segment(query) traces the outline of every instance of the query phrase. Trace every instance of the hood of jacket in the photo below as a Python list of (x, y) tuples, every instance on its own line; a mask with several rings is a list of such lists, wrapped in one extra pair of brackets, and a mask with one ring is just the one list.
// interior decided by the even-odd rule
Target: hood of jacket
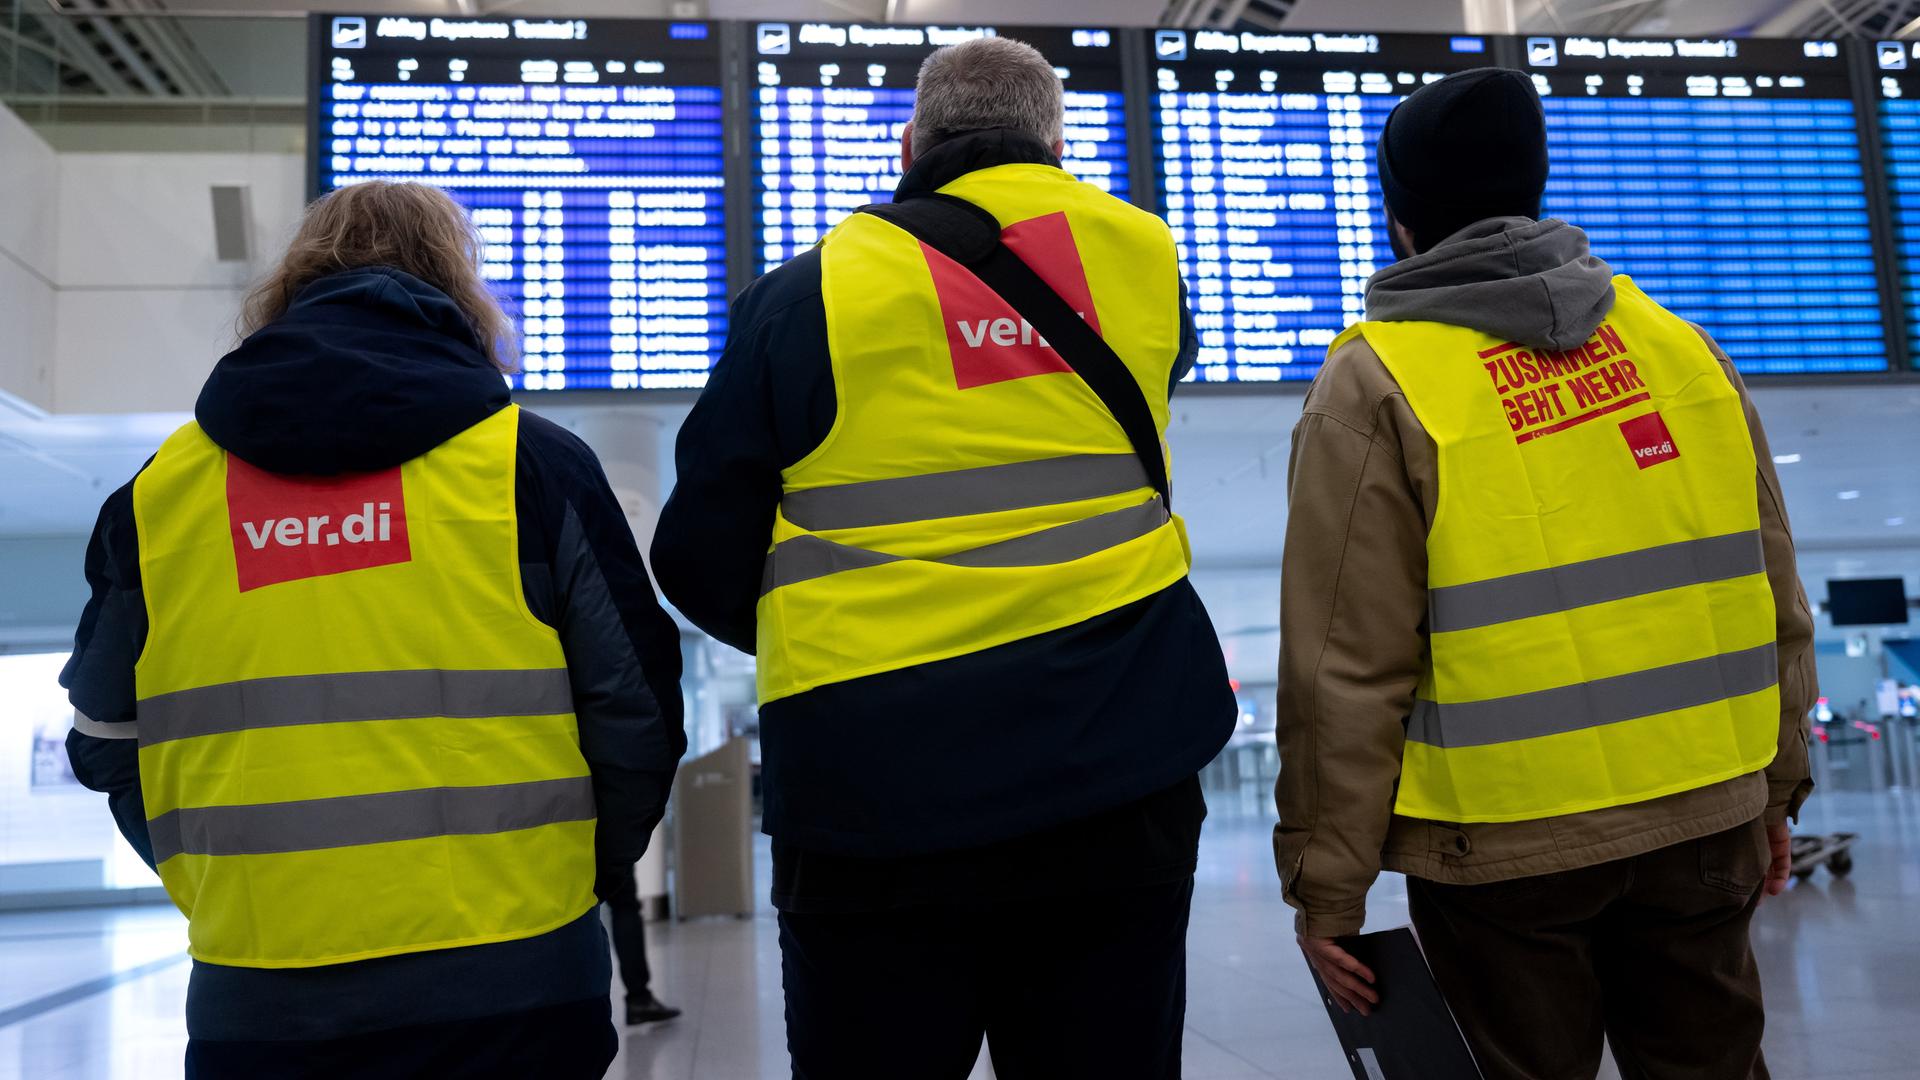
[(919, 157), (897, 185), (894, 200), (901, 201), (932, 192), (974, 171), (1010, 164), (1037, 164), (1060, 168), (1061, 162), (1047, 145), (1033, 136), (1011, 129), (983, 129), (958, 135), (938, 144)]
[(1382, 269), (1369, 281), (1366, 296), (1367, 318), (1377, 321), (1431, 321), (1470, 328), (1528, 346), (1568, 349), (1587, 341), (1615, 302), (1611, 267), (1591, 254), (1585, 232), (1561, 220), (1503, 217), (1483, 220), (1456, 233), (1426, 252)]
[(385, 470), (419, 456), (507, 405), (509, 386), (488, 359), (458, 306), (441, 290), (399, 269), (373, 267), (330, 274), (304, 287), (282, 317), (254, 333), (218, 362), (198, 398), (195, 419), (218, 445), (251, 464), (277, 473), (315, 475)]

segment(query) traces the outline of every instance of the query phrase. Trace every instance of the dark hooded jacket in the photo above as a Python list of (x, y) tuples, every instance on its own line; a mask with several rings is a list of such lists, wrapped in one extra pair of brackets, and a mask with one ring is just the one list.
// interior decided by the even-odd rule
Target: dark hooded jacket
[[(1149, 883), (1191, 873), (1203, 806), (1195, 776), (1225, 742), (1237, 716), (1217, 635), (1194, 588), (1184, 579), (1150, 597), (1069, 627), (962, 656), (836, 683), (768, 703), (761, 711), (766, 801), (764, 828), (774, 839), (775, 903), (788, 911), (821, 903), (875, 905)], [(832, 430), (838, 407), (828, 340), (818, 247), (761, 278), (736, 300), (725, 354), (678, 436), (676, 487), (663, 512), (652, 553), (664, 592), (690, 620), (727, 644), (752, 652), (763, 567), (786, 468), (808, 456)], [(1013, 131), (984, 130), (945, 141), (918, 159), (894, 195), (903, 206), (971, 172), (1011, 163), (1060, 164), (1044, 143)], [(1176, 382), (1190, 368), (1198, 345), (1183, 309), (1181, 353), (1173, 367)]]
[[(1766, 563), (1777, 615), (1781, 700), (1779, 756), (1763, 771), (1647, 802), (1534, 821), (1469, 824), (1417, 820), (1392, 812), (1409, 714), (1426, 653), (1427, 537), (1438, 503), (1438, 451), (1391, 374), (1363, 336), (1333, 351), (1309, 392), (1294, 438), (1283, 576), (1278, 731), (1282, 758), (1275, 849), (1288, 903), (1299, 909), (1298, 930), (1313, 936), (1338, 937), (1360, 931), (1368, 889), (1382, 868), (1448, 884), (1478, 884), (1578, 869), (1720, 832), (1764, 815), (1776, 822), (1797, 811), (1811, 788), (1802, 727), (1816, 695), (1811, 613), (1799, 579), (1784, 502), (1759, 418), (1731, 360), (1700, 332), (1740, 397), (1759, 461), (1756, 484)], [(1467, 327), (1531, 346), (1567, 349), (1586, 341), (1613, 306), (1612, 270), (1590, 252), (1584, 232), (1562, 221), (1498, 217), (1481, 221), (1373, 276), (1366, 299), (1369, 320), (1435, 322)]]
[[(456, 304), (436, 288), (397, 269), (371, 268), (326, 276), (303, 289), (283, 316), (252, 335), (218, 363), (198, 399), (195, 417), (214, 442), (248, 463), (278, 473), (316, 475), (383, 470), (416, 458), (508, 405), (509, 394)], [(604, 875), (631, 871), (664, 809), (675, 766), (684, 749), (678, 630), (660, 608), (623, 512), (591, 449), (563, 428), (527, 412), (520, 421), (515, 484), (521, 570), (529, 609), (561, 636), (597, 805), (596, 854)], [(188, 999), (188, 1030), (194, 1038), (218, 1040), (325, 1039), (402, 1026), (477, 1018), (603, 997), (611, 980), (608, 952), (596, 911), (538, 938), (305, 969), (273, 970), (195, 963)], [(120, 829), (134, 849), (152, 864), (135, 740), (87, 734), (137, 722), (133, 670), (148, 635), (130, 481), (106, 500), (86, 555), (85, 571), (92, 590), (62, 682), (83, 721), (67, 742), (79, 781), (106, 795)]]

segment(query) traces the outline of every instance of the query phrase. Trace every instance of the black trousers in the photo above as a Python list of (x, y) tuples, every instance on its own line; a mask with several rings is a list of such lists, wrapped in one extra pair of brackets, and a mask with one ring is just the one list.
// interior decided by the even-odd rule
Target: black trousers
[(780, 914), (780, 928), (789, 1046), (796, 1080), (965, 1080), (987, 1039), (997, 1077), (1008, 1080), (1178, 1080), (1186, 995), (1185, 941), (1193, 884), (1190, 876), (1169, 884), (1005, 903), (856, 913)]
[(645, 997), (650, 991), (650, 968), (646, 951), (643, 909), (632, 867), (627, 867), (624, 873), (614, 874), (607, 894), (604, 898), (609, 914), (613, 947), (627, 996), (636, 999)]
[(1760, 1048), (1764, 1016), (1760, 981), (1748, 934), (1769, 856), (1764, 828), (1758, 820), (1722, 833), (1597, 866), (1480, 886), (1450, 886), (1409, 878), (1410, 909), (1431, 966), (1488, 1080), (1592, 1080), (1600, 1065), (1603, 1034), (1626, 1080), (1766, 1080)]
[(611, 1022), (609, 1000), (600, 999), (456, 1022), (399, 1028), (340, 1039), (300, 1041), (189, 1041), (184, 1065), (188, 1080), (470, 1080), (601, 1080), (618, 1051), (618, 1036)]

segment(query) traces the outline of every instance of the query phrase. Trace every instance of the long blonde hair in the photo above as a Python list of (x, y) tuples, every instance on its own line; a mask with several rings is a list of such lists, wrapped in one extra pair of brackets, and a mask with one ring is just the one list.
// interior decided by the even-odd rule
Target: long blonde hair
[(384, 266), (404, 271), (445, 292), (460, 308), (489, 360), (504, 373), (516, 370), (519, 357), (518, 338), (512, 321), (491, 293), (480, 273), (481, 239), (466, 212), (442, 190), (426, 184), (371, 181), (339, 189), (309, 204), (294, 238), (278, 267), (256, 286), (245, 300), (239, 326), (244, 337), (281, 318), (302, 288), (321, 277), (341, 271)]

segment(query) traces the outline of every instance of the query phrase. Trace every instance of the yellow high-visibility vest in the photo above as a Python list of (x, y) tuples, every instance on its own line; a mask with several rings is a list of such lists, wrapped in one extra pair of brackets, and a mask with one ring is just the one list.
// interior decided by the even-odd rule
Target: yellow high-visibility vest
[[(783, 472), (784, 501), (776, 518), (758, 612), (758, 681), (763, 703), (833, 683), (962, 655), (1072, 625), (1151, 595), (1183, 579), (1190, 562), (1184, 527), (1154, 493), (1126, 435), (1099, 398), (1007, 304), (964, 269), (878, 216), (849, 217), (822, 242), (821, 273), (837, 408), (832, 431), (811, 454)], [(1169, 383), (1180, 346), (1180, 290), (1174, 244), (1165, 223), (1051, 166), (1013, 163), (972, 172), (940, 190), (979, 205), (1000, 221), (1004, 241), (1102, 334), (1138, 380), (1164, 441)]]
[(1698, 333), (1619, 276), (1614, 308), (1587, 343), (1566, 352), (1525, 347), (1465, 328), (1425, 322), (1366, 322), (1349, 329), (1334, 347), (1360, 333), (1390, 370), (1439, 450), (1439, 506), (1428, 537), (1431, 648), (1408, 730), (1396, 810), (1401, 815), (1456, 823), (1533, 820), (1654, 799), (1763, 769), (1775, 755), (1779, 722), (1775, 613), (1762, 552), (1754, 447), (1738, 396)]
[(139, 759), (148, 825), (162, 882), (190, 923), (190, 953), (204, 962), (251, 967), (303, 967), (531, 937), (564, 926), (593, 908), (595, 805), (559, 637), (526, 607), (519, 568), (515, 483), (518, 409), (510, 406), (415, 460), (381, 473), (310, 479), (270, 475), (226, 453), (191, 422), (170, 437), (133, 487), (149, 632), (136, 672)]

